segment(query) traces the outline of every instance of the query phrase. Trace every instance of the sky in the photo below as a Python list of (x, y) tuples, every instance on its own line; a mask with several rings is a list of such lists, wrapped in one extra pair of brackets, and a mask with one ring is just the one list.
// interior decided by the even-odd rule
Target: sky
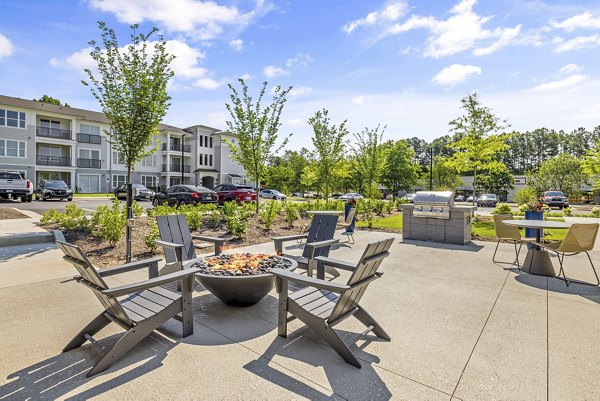
[(484, 106), (490, 107), (499, 118), (508, 120), (511, 130), (524, 131), (543, 127), (568, 131), (581, 127), (592, 129), (600, 124), (600, 0), (502, 0), (394, 0), (390, 1), (332, 0), (241, 0), (237, 1), (165, 0), (0, 0), (2, 19), (0, 33), (0, 94), (31, 99), (47, 94), (79, 108), (100, 110), (96, 100), (80, 80), (86, 78), (83, 68), (93, 68), (88, 41), (101, 39), (97, 21), (103, 21), (117, 32), (120, 46), (128, 44), (131, 24), (140, 24), (139, 32), (147, 32), (155, 26), (167, 42), (167, 50), (176, 56), (172, 66), (175, 74), (167, 89), (173, 101), (164, 122), (183, 128), (200, 123), (224, 130), (229, 116), (225, 106), (231, 92), (227, 84), (238, 85), (237, 78), (244, 78), (255, 96), (267, 80), (269, 95), (275, 85), (293, 86), (282, 114), (281, 136), (292, 135), (288, 148), (310, 147), (311, 128), (306, 121), (318, 110), (325, 108), (336, 125), (346, 119), (351, 133), (386, 125), (384, 139), (420, 137), (428, 141), (448, 133), (449, 121), (461, 115), (460, 98), (477, 91)]

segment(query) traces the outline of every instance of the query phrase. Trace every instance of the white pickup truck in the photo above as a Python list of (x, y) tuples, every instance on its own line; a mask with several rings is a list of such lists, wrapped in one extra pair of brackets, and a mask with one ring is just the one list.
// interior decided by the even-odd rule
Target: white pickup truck
[(33, 188), (30, 180), (24, 179), (21, 176), (18, 172), (14, 172), (0, 171), (0, 198), (5, 199), (11, 198), (16, 200), (16, 199), (20, 198), (22, 202), (32, 202)]

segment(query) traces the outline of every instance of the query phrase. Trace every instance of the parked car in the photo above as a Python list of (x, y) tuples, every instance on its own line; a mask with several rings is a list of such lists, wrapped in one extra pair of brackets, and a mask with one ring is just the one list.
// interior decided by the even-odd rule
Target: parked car
[(407, 201), (410, 203), (414, 203), (414, 200), (416, 196), (416, 193), (408, 193), (401, 197), (402, 200)]
[[(454, 200), (457, 202), (461, 202), (465, 201), (465, 199), (463, 195), (460, 195), (456, 196)], [(472, 199), (471, 200), (472, 202)]]
[(471, 195), (467, 197), (466, 202), (473, 202), (473, 195)]
[[(133, 195), (135, 200), (140, 201), (138, 200), (144, 199), (153, 200), (155, 195), (154, 191), (150, 190), (142, 184), (132, 184)], [(115, 189), (114, 194), (117, 199), (126, 199), (127, 193), (127, 188), (126, 184), (122, 184)]]
[(283, 194), (276, 190), (266, 189), (263, 190), (259, 192), (259, 197), (261, 197), (267, 199), (285, 200), (287, 198), (285, 194)]
[(20, 173), (16, 172), (12, 172), (0, 171), (0, 197), (4, 199), (21, 199), (21, 202), (32, 202), (33, 187), (32, 183), (28, 180), (21, 177)]
[(300, 197), (302, 198), (304, 197), (304, 193), (302, 192), (295, 192), (291, 194), (293, 195), (292, 196), (296, 197)]
[(560, 191), (546, 191), (543, 195), (543, 203), (550, 207), (556, 206), (561, 209), (567, 207), (569, 207), (569, 203), (568, 199), (564, 193)]
[(174, 185), (161, 192), (156, 193), (151, 203), (155, 206), (162, 204), (166, 204), (170, 206), (189, 204), (196, 205), (200, 203), (205, 204), (214, 204), (218, 202), (217, 194), (213, 191), (204, 187), (192, 185)]
[(483, 194), (478, 198), (476, 202), (478, 207), (494, 207), (498, 204), (498, 199), (496, 195), (494, 194)]
[(256, 201), (257, 194), (251, 186), (245, 185), (226, 184), (222, 184), (217, 186), (212, 190), (217, 193), (219, 203), (222, 204), (225, 202), (235, 200), (238, 204), (244, 202), (249, 202)]
[(40, 182), (37, 187), (35, 192), (35, 196), (36, 200), (40, 200), (45, 201), (51, 199), (65, 199), (68, 201), (72, 201), (73, 197), (73, 191), (64, 181), (60, 180), (46, 180)]
[(338, 199), (343, 201), (347, 201), (351, 199), (364, 199), (364, 196), (358, 193), (346, 193), (338, 198)]

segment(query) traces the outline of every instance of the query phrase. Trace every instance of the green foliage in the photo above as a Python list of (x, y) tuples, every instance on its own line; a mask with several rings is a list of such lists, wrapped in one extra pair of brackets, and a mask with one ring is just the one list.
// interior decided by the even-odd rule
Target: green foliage
[(81, 208), (78, 208), (76, 204), (71, 203), (65, 206), (65, 213), (64, 213), (60, 222), (61, 223), (61, 227), (67, 230), (80, 229), (87, 229), (89, 225), (89, 220), (86, 218), (85, 213)]
[[(448, 160), (447, 158), (439, 156), (434, 156), (433, 169), (432, 189), (437, 191), (446, 190), (454, 190), (458, 187), (464, 184), (460, 178), (460, 176), (457, 171)], [(425, 188), (429, 188), (431, 171), (428, 167), (422, 175), (420, 183), (421, 187)]]
[(563, 209), (563, 214), (564, 216), (568, 216), (569, 217), (573, 215), (572, 210), (570, 207), (566, 207), (564, 208)]
[[(237, 145), (225, 139), (230, 149), (232, 158), (242, 165), (248, 174), (254, 178), (257, 187), (267, 172), (268, 164), (276, 153), (287, 144), (289, 137), (284, 138), (279, 147), (275, 148), (278, 137), (278, 131), (281, 126), (280, 115), (287, 100), (286, 97), (292, 88), (282, 89), (278, 84), (273, 91), (273, 99), (272, 103), (263, 108), (261, 103), (266, 92), (267, 82), (263, 83), (256, 103), (248, 92), (248, 87), (242, 78), (238, 79), (242, 87), (241, 95), (231, 84), (227, 84), (232, 92), (230, 96), (231, 104), (225, 104), (232, 119), (226, 123), (230, 131), (237, 136)], [(256, 214), (259, 210), (259, 200), (257, 196), (256, 203)]]
[(600, 209), (599, 207), (595, 207), (593, 208), (592, 209), (590, 215), (593, 217), (600, 217)]
[(153, 252), (155, 252), (158, 248), (157, 244), (154, 242), (159, 239), (159, 231), (158, 226), (155, 219), (153, 219), (153, 223), (151, 225), (149, 233), (144, 237), (144, 242), (147, 247)]
[(121, 203), (116, 199), (114, 199), (110, 207), (103, 205), (98, 207), (96, 211), (92, 213), (91, 221), (92, 223), (92, 232), (94, 236), (109, 241), (110, 245), (113, 246), (120, 240), (124, 233), (124, 229), (127, 220), (126, 207), (121, 207)]
[(305, 189), (309, 191), (313, 189), (318, 179), (318, 176), (314, 168), (315, 167), (309, 166), (311, 165), (306, 165), (303, 169), (300, 182)]
[(378, 200), (374, 200), (373, 203), (373, 210), (377, 215), (382, 216), (383, 216), (384, 209), (386, 204), (387, 203), (380, 199)]
[(33, 101), (56, 105), (66, 107), (70, 107), (70, 105), (66, 102), (63, 104), (60, 100), (44, 94), (41, 98), (37, 99), (34, 98)]
[(490, 212), (493, 214), (512, 214), (513, 212), (511, 206), (506, 203), (498, 203), (495, 209)]
[(353, 153), (352, 175), (357, 188), (362, 191), (369, 189), (372, 184), (378, 183), (384, 167), (385, 159), (385, 149), (382, 143), (382, 139), (386, 126), (380, 131), (380, 124), (374, 129), (365, 128), (362, 132), (354, 134), (355, 142), (352, 147)]
[(259, 213), (260, 219), (264, 224), (266, 229), (270, 230), (281, 209), (281, 205), (277, 200), (273, 200), (268, 202), (261, 212)]
[(42, 223), (58, 223), (61, 221), (62, 217), (62, 213), (58, 212), (56, 209), (52, 209), (48, 211), (43, 213), (41, 218), (40, 221)]
[(389, 149), (381, 177), (381, 181), (387, 188), (391, 190), (394, 198), (395, 199), (399, 191), (403, 190), (409, 192), (411, 192), (418, 181), (419, 175), (419, 168), (418, 164), (414, 163), (415, 153), (413, 149), (408, 146), (407, 142), (403, 140), (399, 140), (392, 144)]
[(159, 205), (152, 207), (154, 208), (148, 209), (147, 213), (149, 217), (161, 216), (166, 215), (177, 214), (177, 207), (173, 206), (169, 206), (165, 204), (161, 205)]
[(254, 212), (252, 205), (244, 203), (238, 206), (235, 201), (224, 202), (222, 210), (225, 220), (226, 227), (234, 237), (242, 238), (248, 230), (248, 219)]
[(309, 119), (308, 123), (313, 129), (312, 143), (315, 148), (315, 164), (318, 176), (323, 186), (324, 197), (327, 204), (329, 198), (331, 182), (334, 171), (344, 156), (344, 139), (348, 132), (346, 125), (347, 119), (338, 125), (331, 124), (328, 115), (328, 110), (324, 109), (321, 111), (317, 111), (314, 116)]
[(533, 196), (534, 198), (537, 196), (537, 192), (532, 188), (530, 187), (526, 187), (517, 191), (515, 195), (515, 199), (518, 205), (522, 205), (528, 202)]
[(539, 193), (552, 190), (560, 190), (568, 196), (572, 196), (576, 195), (580, 192), (579, 188), (585, 184), (589, 177), (582, 167), (580, 160), (576, 157), (566, 153), (562, 153), (557, 156), (544, 161), (537, 172), (533, 173), (529, 178), (528, 183), (533, 189)]
[(182, 205), (178, 207), (178, 212), (185, 215), (189, 227), (191, 231), (195, 231), (201, 228), (203, 219), (204, 211), (196, 206), (187, 204), (186, 205)]
[(293, 227), (294, 223), (300, 216), (298, 208), (295, 203), (289, 202), (284, 202), (283, 205), (285, 220), (288, 224), (289, 227)]
[(513, 181), (513, 176), (505, 166), (501, 164), (497, 169), (479, 174), (474, 182), (475, 187), (481, 189), (483, 193), (506, 194), (510, 190), (514, 188)]
[[(139, 205), (137, 201), (133, 200), (132, 203), (132, 213), (135, 219), (136, 218), (140, 218), (143, 213), (143, 207), (140, 205)], [(126, 208), (124, 208), (124, 212), (126, 215)]]
[(386, 214), (391, 214), (394, 208), (394, 203), (393, 201), (389, 201), (385, 203), (385, 205), (384, 209)]

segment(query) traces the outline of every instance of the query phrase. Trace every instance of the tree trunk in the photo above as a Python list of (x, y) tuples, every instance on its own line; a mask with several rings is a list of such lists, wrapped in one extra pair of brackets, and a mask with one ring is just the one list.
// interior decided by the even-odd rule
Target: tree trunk
[(131, 167), (128, 167), (127, 176), (127, 187), (126, 206), (127, 210), (126, 231), (126, 263), (130, 263), (132, 259), (132, 224), (133, 216), (132, 207), (133, 195), (131, 177)]
[(473, 186), (473, 194), (472, 205), (475, 206), (476, 202), (476, 182), (477, 170), (478, 169), (474, 168)]
[(257, 177), (256, 180), (256, 212), (257, 216), (259, 212), (259, 198), (260, 186), (259, 188), (260, 177)]

